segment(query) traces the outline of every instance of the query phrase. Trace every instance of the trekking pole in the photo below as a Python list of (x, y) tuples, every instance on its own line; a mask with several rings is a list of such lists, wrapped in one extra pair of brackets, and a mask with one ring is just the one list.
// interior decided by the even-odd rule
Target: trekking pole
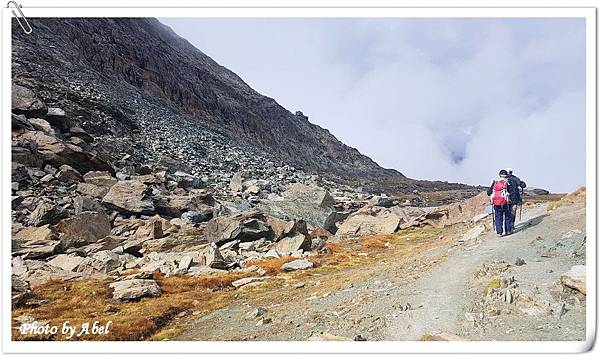
[(520, 205), (519, 203), (519, 220), (521, 223), (522, 219), (522, 209), (523, 205), (522, 201)]
[(495, 226), (495, 213), (493, 204), (490, 204), (492, 215), (492, 230), (494, 230), (494, 232), (497, 232)]

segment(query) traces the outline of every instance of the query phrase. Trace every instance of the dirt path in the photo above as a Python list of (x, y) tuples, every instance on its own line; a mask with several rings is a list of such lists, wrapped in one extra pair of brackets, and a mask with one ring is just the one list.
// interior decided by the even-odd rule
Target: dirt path
[[(417, 280), (413, 287), (400, 295), (412, 305), (419, 307), (402, 317), (395, 319), (387, 330), (384, 338), (390, 340), (415, 340), (427, 334), (432, 335), (442, 332), (448, 332), (471, 339), (505, 339), (532, 340), (545, 339), (549, 340), (582, 338), (585, 331), (585, 315), (583, 306), (571, 312), (578, 317), (562, 318), (563, 328), (555, 328), (553, 333), (546, 329), (557, 323), (558, 318), (554, 315), (542, 317), (501, 322), (500, 319), (511, 319), (502, 315), (486, 318), (485, 312), (478, 303), (482, 296), (484, 285), (496, 275), (480, 278), (475, 277), (484, 264), (492, 266), (496, 264), (508, 268), (498, 275), (513, 277), (519, 285), (518, 289), (528, 294), (536, 285), (538, 292), (533, 297), (540, 301), (548, 301), (554, 309), (561, 309), (550, 296), (560, 273), (566, 271), (574, 264), (585, 263), (585, 255), (567, 256), (582, 240), (585, 227), (585, 217), (580, 210), (565, 212), (549, 215), (544, 206), (526, 212), (521, 223), (517, 224), (517, 232), (509, 237), (499, 238), (492, 232), (484, 236), (478, 244), (465, 249), (457, 249), (451, 252), (446, 260)], [(573, 229), (579, 229), (571, 239), (574, 243), (564, 256), (541, 258), (541, 249), (531, 243), (541, 237), (547, 248), (559, 245), (561, 237)], [(515, 266), (516, 258), (524, 259), (525, 265)], [(516, 312), (507, 308), (506, 312)], [(545, 327), (547, 332), (540, 333)], [(564, 334), (567, 327), (569, 332)]]
[[(384, 258), (342, 269), (285, 275), (271, 283), (239, 290), (228, 306), (191, 321), (185, 321), (179, 340), (304, 340), (317, 336), (375, 340), (418, 340), (424, 336), (446, 332), (471, 340), (579, 340), (585, 337), (585, 298), (563, 289), (558, 281), (560, 274), (575, 264), (585, 264), (585, 248), (580, 246), (585, 234), (585, 206), (575, 205), (546, 213), (546, 205), (539, 205), (523, 213), (523, 222), (517, 225), (518, 232), (506, 238), (498, 238), (492, 232), (466, 244), (446, 243), (431, 243), (416, 255), (400, 258), (391, 253)], [(498, 276), (511, 280), (511, 303), (483, 297), (484, 286)], [(260, 322), (246, 315), (259, 307), (265, 308), (267, 321)], [(524, 259), (525, 265), (515, 266), (516, 258)]]

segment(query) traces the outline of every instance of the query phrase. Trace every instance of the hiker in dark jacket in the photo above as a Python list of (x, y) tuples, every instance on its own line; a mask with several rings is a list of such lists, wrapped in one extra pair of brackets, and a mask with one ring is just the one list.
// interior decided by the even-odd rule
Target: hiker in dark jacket
[(512, 168), (507, 168), (506, 170), (508, 174), (508, 179), (510, 187), (509, 194), (510, 194), (511, 204), (519, 205), (522, 204), (521, 189), (526, 188), (526, 183), (513, 174)]
[[(513, 172), (512, 168), (506, 168), (508, 175), (509, 187), (510, 203), (509, 207), (511, 211), (511, 215), (512, 221), (511, 226), (514, 228), (516, 217), (517, 210), (523, 203), (521, 195), (521, 190), (526, 187), (526, 183), (518, 178)], [(513, 231), (511, 230), (509, 233)]]
[(487, 194), (491, 197), (491, 202), (493, 206), (495, 231), (499, 236), (504, 236), (509, 234), (512, 229), (512, 223), (514, 220), (511, 215), (509, 187), (510, 184), (508, 180), (508, 172), (504, 169), (499, 172), (499, 178), (493, 181), (491, 185), (487, 190)]

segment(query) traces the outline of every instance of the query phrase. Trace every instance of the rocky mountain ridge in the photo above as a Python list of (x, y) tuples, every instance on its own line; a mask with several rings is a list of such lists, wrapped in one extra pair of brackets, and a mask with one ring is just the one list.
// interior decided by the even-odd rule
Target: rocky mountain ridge
[(14, 30), (13, 49), (13, 77), (15, 82), (38, 92), (49, 105), (63, 108), (91, 134), (101, 136), (98, 143), (111, 159), (124, 153), (143, 162), (158, 158), (169, 159), (179, 164), (181, 169), (192, 174), (205, 174), (215, 171), (215, 161), (227, 173), (243, 167), (245, 162), (261, 168), (264, 161), (290, 165), (309, 174), (317, 174), (329, 180), (374, 192), (400, 192), (460, 189), (469, 188), (465, 185), (410, 180), (397, 171), (382, 168), (366, 156), (340, 142), (325, 129), (311, 123), (301, 113), (293, 114), (271, 99), (257, 93), (232, 72), (221, 66), (155, 19), (35, 19), (36, 33), (30, 36)]

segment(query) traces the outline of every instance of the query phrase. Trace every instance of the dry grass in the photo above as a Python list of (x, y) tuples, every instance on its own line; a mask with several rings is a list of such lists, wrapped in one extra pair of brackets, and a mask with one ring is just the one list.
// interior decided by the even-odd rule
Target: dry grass
[(532, 196), (524, 195), (522, 200), (526, 203), (539, 203), (554, 202), (558, 201), (563, 198), (566, 194), (549, 194), (545, 195), (540, 195)]
[(548, 211), (556, 209), (561, 207), (579, 203), (586, 203), (586, 187), (584, 186), (573, 192), (563, 196), (560, 200), (553, 202), (549, 204), (547, 209)]
[[(110, 333), (106, 335), (85, 335), (71, 340), (143, 340), (160, 330), (180, 312), (193, 309), (205, 312), (219, 308), (227, 303), (227, 290), (232, 289), (231, 282), (249, 275), (245, 273), (231, 273), (222, 275), (202, 276), (155, 276), (164, 294), (156, 298), (144, 298), (136, 302), (116, 302), (111, 300), (112, 292), (109, 286), (111, 279), (91, 279), (75, 281), (52, 281), (35, 289), (33, 298), (49, 300), (49, 303), (35, 308), (20, 307), (13, 310), (13, 318), (23, 315), (29, 315), (40, 321), (46, 321), (52, 326), (61, 326), (67, 320), (72, 326), (97, 320), (102, 325), (111, 320)], [(32, 337), (22, 335), (17, 331), (13, 331), (13, 340), (28, 340)], [(117, 312), (104, 312), (108, 305), (118, 308)], [(66, 335), (59, 334), (51, 338), (57, 340), (65, 340)], [(18, 327), (17, 322), (13, 320), (13, 326)]]
[(276, 275), (282, 272), (281, 270), (281, 266), (286, 263), (296, 259), (296, 258), (288, 256), (277, 258), (270, 258), (263, 260), (256, 260), (247, 262), (246, 265), (247, 267), (252, 266), (256, 266), (266, 271), (266, 274), (271, 276)]

